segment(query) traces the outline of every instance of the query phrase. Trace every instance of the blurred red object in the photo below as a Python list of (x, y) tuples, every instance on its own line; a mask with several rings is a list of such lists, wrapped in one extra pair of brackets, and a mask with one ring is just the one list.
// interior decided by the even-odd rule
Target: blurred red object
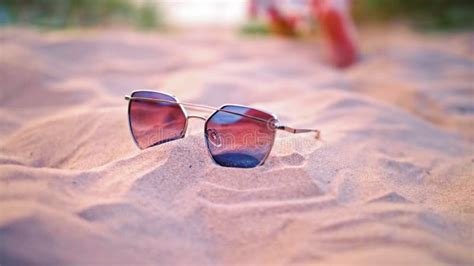
[(296, 34), (296, 25), (297, 19), (296, 17), (284, 16), (275, 5), (271, 5), (267, 10), (267, 12), (271, 20), (271, 27), (272, 31), (278, 34), (287, 36), (291, 36)]
[(285, 15), (281, 11), (278, 6), (278, 2), (273, 0), (249, 0), (248, 9), (248, 16), (253, 20), (257, 19), (261, 10), (269, 20), (270, 24), (270, 28), (275, 34), (287, 36), (292, 36), (296, 34), (296, 25), (298, 18), (293, 16)]
[(346, 67), (354, 63), (358, 57), (358, 50), (356, 42), (356, 35), (355, 26), (351, 18), (349, 11), (349, 4), (347, 0), (311, 0), (311, 12), (318, 20), (321, 26), (322, 31), (329, 44), (330, 50), (330, 56), (332, 63), (339, 67)]
[[(328, 43), (329, 51), (329, 56), (331, 63), (338, 67), (346, 67), (351, 65), (358, 60), (358, 49), (356, 41), (356, 30), (350, 14), (349, 0), (308, 0), (303, 4), (304, 8), (309, 7), (309, 16), (315, 18), (319, 23), (324, 37)], [(300, 17), (283, 13), (281, 2), (274, 0), (249, 0), (248, 12), (251, 19), (257, 19), (260, 10), (269, 18), (271, 30), (278, 35), (292, 36), (296, 35), (296, 31), (298, 20), (302, 18)]]

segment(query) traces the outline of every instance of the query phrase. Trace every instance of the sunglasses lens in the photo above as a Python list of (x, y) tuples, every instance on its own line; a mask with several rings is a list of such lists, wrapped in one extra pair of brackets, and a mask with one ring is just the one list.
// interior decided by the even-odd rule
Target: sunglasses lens
[(207, 146), (215, 162), (222, 166), (244, 168), (250, 168), (262, 164), (270, 152), (272, 147), (275, 135), (275, 129), (273, 126), (274, 117), (270, 114), (246, 107), (228, 105), (223, 107), (209, 118), (205, 126), (205, 133)]
[(178, 139), (183, 137), (185, 133), (186, 121), (186, 117), (182, 108), (180, 105), (168, 102), (151, 101), (145, 99), (155, 99), (176, 102), (176, 99), (171, 96), (165, 94), (154, 92), (139, 91), (132, 94), (132, 98), (146, 98), (144, 99), (131, 99), (129, 105), (129, 121), (132, 134), (138, 146), (142, 149), (163, 143), (169, 141)]

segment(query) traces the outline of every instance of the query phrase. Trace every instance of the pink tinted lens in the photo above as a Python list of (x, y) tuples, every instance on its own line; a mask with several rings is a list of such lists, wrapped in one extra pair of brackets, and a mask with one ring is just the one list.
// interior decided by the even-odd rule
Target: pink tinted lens
[[(270, 114), (246, 107), (227, 105), (222, 108), (211, 116), (206, 123), (205, 128), (206, 142), (209, 150), (215, 162), (222, 166), (244, 168), (250, 168), (262, 164), (270, 152), (272, 147), (275, 135), (275, 129), (273, 125), (274, 117)], [(249, 118), (252, 117), (257, 119)]]
[(142, 149), (184, 137), (186, 124), (186, 117), (180, 105), (168, 102), (151, 101), (145, 99), (155, 99), (176, 102), (176, 99), (171, 96), (164, 94), (155, 92), (139, 91), (132, 94), (132, 98), (146, 98), (144, 99), (131, 99), (129, 105), (129, 121), (132, 134), (138, 146)]

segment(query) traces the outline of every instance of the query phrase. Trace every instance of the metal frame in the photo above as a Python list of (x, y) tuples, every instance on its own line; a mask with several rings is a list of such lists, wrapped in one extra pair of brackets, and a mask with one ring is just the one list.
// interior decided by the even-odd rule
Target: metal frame
[[(137, 100), (157, 102), (165, 102), (179, 105), (186, 119), (186, 123), (180, 138), (184, 138), (186, 135), (189, 118), (197, 118), (205, 121), (204, 130), (204, 138), (207, 137), (206, 129), (209, 119), (215, 115), (219, 111), (246, 117), (250, 119), (268, 124), (270, 121), (274, 132), (271, 146), (268, 152), (258, 166), (263, 165), (268, 157), (273, 147), (276, 136), (276, 130), (282, 130), (294, 134), (314, 132), (316, 139), (320, 139), (321, 135), (320, 130), (314, 129), (301, 129), (289, 127), (290, 126), (281, 125), (276, 115), (266, 111), (251, 107), (235, 104), (227, 104), (223, 105), (218, 108), (205, 105), (182, 102), (174, 95), (158, 91), (148, 90), (136, 90), (131, 92), (131, 96), (125, 95), (125, 100), (129, 101), (128, 108), (128, 117), (129, 129), (136, 146), (140, 148), (133, 134), (130, 117), (131, 100)], [(266, 113), (273, 117), (273, 120), (266, 120), (261, 118), (239, 113), (221, 109), (227, 106), (233, 106), (249, 108)], [(177, 101), (139, 97), (133, 97), (133, 95), (138, 92), (148, 92), (164, 94), (175, 99)], [(182, 106), (199, 109), (205, 109), (214, 111), (210, 116), (206, 117), (194, 115), (188, 115), (187, 111)], [(208, 152), (214, 163), (218, 164), (210, 152), (206, 139), (205, 139)]]

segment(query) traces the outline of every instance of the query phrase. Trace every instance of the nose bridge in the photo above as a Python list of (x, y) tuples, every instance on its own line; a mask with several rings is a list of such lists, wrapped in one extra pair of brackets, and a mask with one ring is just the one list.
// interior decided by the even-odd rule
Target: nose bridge
[(208, 120), (207, 119), (206, 117), (197, 115), (190, 115), (186, 118), (188, 119), (193, 118), (200, 119), (204, 121)]

